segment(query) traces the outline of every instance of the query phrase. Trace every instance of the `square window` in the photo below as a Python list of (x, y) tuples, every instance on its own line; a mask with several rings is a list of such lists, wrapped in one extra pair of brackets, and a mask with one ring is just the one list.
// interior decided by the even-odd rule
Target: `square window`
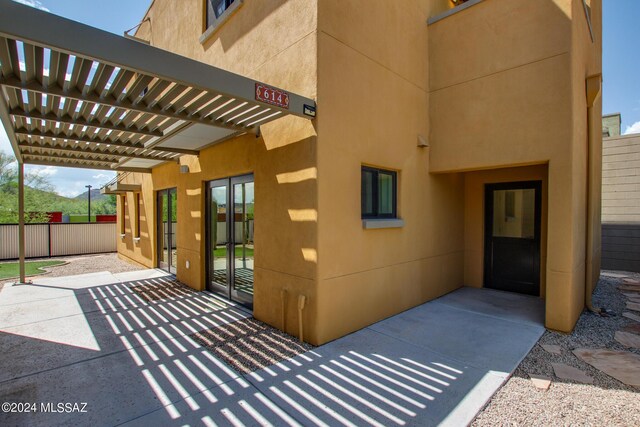
[(207, 10), (206, 20), (207, 28), (215, 24), (222, 15), (234, 2), (234, 0), (206, 0), (207, 4)]
[(397, 172), (393, 171), (362, 166), (361, 175), (361, 216), (366, 219), (377, 218), (396, 218), (397, 212)]

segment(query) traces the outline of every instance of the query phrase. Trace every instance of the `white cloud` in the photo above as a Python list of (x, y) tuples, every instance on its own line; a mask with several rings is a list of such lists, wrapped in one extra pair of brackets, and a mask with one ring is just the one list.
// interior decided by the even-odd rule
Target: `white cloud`
[(35, 0), (13, 0), (15, 1), (22, 4), (39, 9), (48, 12), (51, 11), (40, 2), (41, 1)]
[(113, 179), (115, 177), (115, 173), (111, 174), (100, 173), (96, 175), (93, 175), (92, 178), (99, 181), (105, 181)]
[(628, 126), (623, 134), (625, 135), (632, 134), (640, 133), (640, 121), (639, 121), (637, 122), (636, 122), (630, 126)]
[(31, 173), (38, 175), (47, 177), (51, 177), (57, 174), (58, 173), (58, 169), (56, 167), (52, 166), (30, 166), (29, 168)]

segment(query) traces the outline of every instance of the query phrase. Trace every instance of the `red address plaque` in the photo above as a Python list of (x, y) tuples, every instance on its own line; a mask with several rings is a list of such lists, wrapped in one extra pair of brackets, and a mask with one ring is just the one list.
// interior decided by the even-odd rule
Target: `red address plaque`
[(265, 85), (260, 83), (255, 83), (255, 99), (259, 101), (274, 105), (285, 109), (289, 109), (289, 93)]

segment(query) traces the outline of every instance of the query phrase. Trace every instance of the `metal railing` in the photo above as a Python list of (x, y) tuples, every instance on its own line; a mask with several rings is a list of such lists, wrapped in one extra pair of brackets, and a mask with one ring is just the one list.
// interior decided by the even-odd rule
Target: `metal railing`
[[(116, 252), (117, 237), (117, 230), (116, 223), (39, 223), (35, 224), (25, 224), (25, 242), (26, 258), (48, 257), (100, 253)], [(18, 224), (0, 224), (0, 260), (18, 259)]]

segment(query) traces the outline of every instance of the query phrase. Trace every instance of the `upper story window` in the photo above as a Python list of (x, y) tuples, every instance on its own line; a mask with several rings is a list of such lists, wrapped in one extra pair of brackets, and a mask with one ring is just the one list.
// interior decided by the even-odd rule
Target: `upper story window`
[(223, 14), (234, 2), (234, 0), (207, 0), (207, 28), (214, 24), (216, 20), (220, 18)]
[(363, 219), (384, 218), (397, 218), (397, 172), (388, 170), (362, 166), (361, 175), (361, 214)]
[(200, 42), (203, 43), (239, 8), (243, 4), (243, 0), (204, 0), (205, 4), (205, 17), (204, 22), (206, 27), (204, 33), (200, 38)]

